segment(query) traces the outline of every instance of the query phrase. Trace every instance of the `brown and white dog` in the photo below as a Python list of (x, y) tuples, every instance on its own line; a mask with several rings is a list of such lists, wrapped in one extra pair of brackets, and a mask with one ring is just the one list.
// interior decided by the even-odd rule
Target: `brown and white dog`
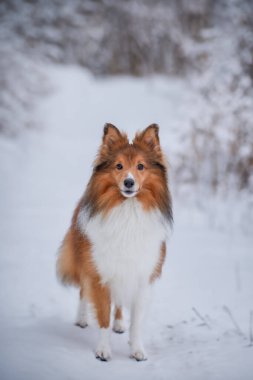
[(111, 358), (110, 341), (110, 324), (111, 304), (115, 304), (113, 330), (119, 333), (124, 332), (122, 317), (122, 307), (129, 307), (131, 314), (130, 337), (131, 356), (138, 361), (147, 359), (141, 337), (141, 329), (150, 290), (153, 282), (160, 276), (166, 253), (166, 241), (168, 228), (172, 220), (171, 199), (167, 181), (167, 164), (159, 143), (159, 128), (155, 123), (136, 135), (132, 143), (129, 143), (127, 136), (111, 124), (105, 124), (102, 142), (87, 189), (75, 209), (71, 225), (61, 245), (57, 265), (58, 276), (63, 283), (77, 285), (80, 289), (80, 301), (77, 325), (83, 327), (87, 326), (87, 302), (93, 306), (100, 330), (100, 337), (96, 351), (96, 358), (105, 361)]

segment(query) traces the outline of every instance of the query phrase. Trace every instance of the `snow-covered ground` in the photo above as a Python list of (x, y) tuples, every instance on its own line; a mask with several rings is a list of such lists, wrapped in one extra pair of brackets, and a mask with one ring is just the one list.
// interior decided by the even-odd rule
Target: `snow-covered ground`
[(115, 78), (95, 79), (86, 72), (74, 67), (50, 67), (45, 69), (51, 81), (52, 92), (39, 104), (35, 117), (40, 129), (23, 135), (17, 142), (0, 139), (1, 198), (0, 261), (0, 378), (4, 380), (62, 379), (160, 379), (185, 380), (234, 379), (247, 380), (253, 377), (253, 320), (250, 324), (250, 313), (253, 308), (253, 236), (232, 224), (230, 219), (223, 221), (223, 228), (219, 228), (203, 211), (176, 197), (174, 201), (175, 224), (173, 233), (168, 244), (168, 255), (162, 279), (155, 286), (153, 300), (147, 320), (145, 339), (149, 358), (148, 362), (138, 363), (128, 358), (128, 334), (120, 335), (112, 334), (113, 360), (108, 363), (101, 363), (93, 357), (98, 331), (92, 326), (83, 330), (73, 326), (79, 294), (76, 289), (62, 288), (57, 282), (55, 275), (56, 250), (69, 224), (74, 206), (84, 189), (91, 172), (91, 165), (101, 139), (103, 123), (110, 121), (133, 135), (134, 131), (154, 122), (161, 124), (161, 141), (173, 165), (173, 152), (180, 147), (176, 137), (179, 129), (189, 118), (191, 95), (183, 82), (166, 80), (158, 77), (147, 79)]

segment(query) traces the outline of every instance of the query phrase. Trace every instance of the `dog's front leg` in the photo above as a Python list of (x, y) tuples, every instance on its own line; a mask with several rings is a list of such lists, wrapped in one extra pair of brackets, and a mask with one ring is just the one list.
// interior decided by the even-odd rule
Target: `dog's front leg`
[(98, 344), (95, 352), (96, 358), (102, 361), (107, 361), (111, 358), (110, 339), (110, 320), (111, 302), (110, 291), (106, 285), (101, 285), (99, 280), (95, 279), (92, 283), (91, 288), (91, 298), (95, 312), (99, 328), (100, 335)]
[(148, 284), (143, 288), (139, 289), (133, 302), (131, 309), (131, 316), (130, 335), (130, 339), (131, 357), (139, 361), (147, 360), (147, 356), (144, 349), (142, 341), (142, 331), (147, 304), (148, 303), (150, 290)]

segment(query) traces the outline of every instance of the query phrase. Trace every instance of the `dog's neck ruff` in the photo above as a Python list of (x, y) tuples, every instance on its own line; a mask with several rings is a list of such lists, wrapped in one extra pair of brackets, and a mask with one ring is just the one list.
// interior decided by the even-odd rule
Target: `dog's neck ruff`
[(103, 283), (109, 285), (113, 301), (121, 305), (130, 305), (140, 286), (147, 286), (159, 259), (162, 242), (166, 240), (168, 224), (159, 210), (145, 211), (139, 201), (134, 198), (129, 198), (114, 208), (105, 216), (100, 213), (95, 215), (90, 218), (85, 215), (85, 209), (81, 210), (78, 217), (78, 229), (89, 238), (92, 246), (92, 258)]

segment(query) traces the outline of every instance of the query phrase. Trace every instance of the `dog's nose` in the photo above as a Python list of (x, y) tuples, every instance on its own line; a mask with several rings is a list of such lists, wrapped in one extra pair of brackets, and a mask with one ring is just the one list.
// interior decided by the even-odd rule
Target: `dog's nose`
[(134, 186), (134, 180), (131, 178), (126, 178), (124, 181), (124, 186), (129, 189)]

